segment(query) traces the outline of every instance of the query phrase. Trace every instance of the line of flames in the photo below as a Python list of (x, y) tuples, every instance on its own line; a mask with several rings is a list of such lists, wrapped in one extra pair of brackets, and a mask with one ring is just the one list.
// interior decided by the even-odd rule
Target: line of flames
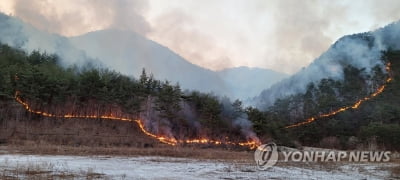
[(357, 101), (352, 105), (340, 108), (336, 110), (325, 114), (321, 114), (315, 117), (311, 117), (302, 122), (301, 122), (284, 127), (287, 128), (285, 129), (290, 128), (302, 126), (313, 122), (318, 119), (328, 117), (333, 116), (341, 112), (351, 109), (356, 109), (364, 102), (369, 100), (382, 93), (384, 90), (387, 84), (392, 81), (391, 72), (391, 64), (389, 61), (386, 66), (386, 71), (387, 71), (389, 75), (384, 84), (379, 87), (375, 92), (368, 96), (361, 99)]
[(184, 140), (177, 140), (173, 138), (163, 136), (154, 134), (148, 131), (141, 120), (136, 120), (128, 118), (122, 117), (118, 117), (110, 115), (103, 115), (99, 116), (93, 115), (75, 115), (71, 114), (59, 115), (53, 114), (46, 112), (32, 109), (30, 105), (22, 100), (19, 95), (21, 93), (18, 91), (16, 91), (15, 96), (15, 100), (23, 106), (28, 112), (36, 114), (47, 117), (62, 118), (78, 118), (99, 119), (116, 120), (125, 121), (136, 122), (142, 132), (146, 135), (153, 138), (158, 140), (160, 142), (170, 145), (175, 146), (179, 144), (212, 144), (219, 145), (223, 144), (228, 145), (232, 145), (248, 147), (251, 149), (254, 149), (260, 145), (261, 143), (257, 141), (238, 142), (226, 141), (221, 141), (204, 138)]

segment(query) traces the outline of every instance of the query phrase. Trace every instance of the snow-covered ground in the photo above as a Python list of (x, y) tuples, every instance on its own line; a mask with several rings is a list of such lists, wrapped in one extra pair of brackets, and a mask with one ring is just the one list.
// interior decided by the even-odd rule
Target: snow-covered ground
[(128, 157), (94, 156), (64, 156), (32, 155), (10, 154), (0, 155), (0, 172), (7, 170), (19, 168), (36, 166), (51, 167), (50, 171), (55, 173), (60, 172), (80, 173), (86, 171), (102, 174), (102, 178), (117, 179), (297, 179), (349, 179), (353, 180), (360, 179), (386, 179), (390, 177), (389, 168), (395, 165), (390, 163), (382, 164), (377, 163), (363, 164), (345, 164), (337, 166), (333, 169), (313, 168), (306, 168), (299, 166), (282, 165), (273, 167), (264, 171), (257, 170), (254, 164), (241, 164), (233, 162), (210, 160), (202, 160), (183, 158), (159, 157)]

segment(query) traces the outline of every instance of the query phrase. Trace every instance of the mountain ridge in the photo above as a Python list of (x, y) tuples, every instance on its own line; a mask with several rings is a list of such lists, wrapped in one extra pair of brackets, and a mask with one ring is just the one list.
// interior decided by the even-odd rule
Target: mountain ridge
[[(276, 77), (273, 82), (270, 77), (260, 77), (256, 79), (247, 79), (244, 81), (256, 81), (263, 86), (253, 88), (258, 90), (251, 94), (245, 92), (241, 92), (231, 87), (243, 87), (244, 82), (234, 80), (238, 78), (223, 77), (224, 75), (214, 71), (193, 64), (168, 48), (160, 44), (134, 32), (111, 29), (89, 32), (79, 36), (67, 37), (47, 32), (41, 31), (17, 18), (0, 14), (0, 41), (14, 47), (20, 47), (29, 52), (35, 50), (44, 51), (51, 54), (56, 54), (62, 59), (61, 63), (66, 67), (76, 64), (81, 65), (88, 62), (101, 67), (105, 66), (128, 75), (132, 75), (138, 78), (143, 68), (152, 73), (156, 78), (170, 81), (173, 83), (179, 83), (184, 89), (195, 90), (214, 93), (220, 96), (227, 96), (232, 99), (244, 99), (255, 96), (260, 91), (268, 87), (281, 78), (280, 73), (274, 72), (271, 76)], [(249, 76), (244, 73), (243, 76)]]
[(265, 109), (271, 106), (278, 99), (299, 93), (304, 93), (308, 84), (317, 82), (325, 78), (331, 78), (337, 80), (343, 79), (344, 70), (348, 65), (361, 69), (366, 68), (366, 76), (370, 73), (371, 69), (377, 65), (384, 69), (384, 64), (380, 61), (381, 53), (389, 48), (399, 48), (400, 46), (400, 27), (400, 22), (398, 21), (373, 31), (348, 35), (341, 37), (309, 65), (291, 76), (273, 85), (269, 88), (264, 90), (257, 96), (252, 99), (252, 104), (261, 109)]

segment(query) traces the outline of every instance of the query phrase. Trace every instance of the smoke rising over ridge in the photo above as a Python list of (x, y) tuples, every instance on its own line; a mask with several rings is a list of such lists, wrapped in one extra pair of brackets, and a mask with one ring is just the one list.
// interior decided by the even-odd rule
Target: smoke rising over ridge
[[(222, 72), (215, 72), (192, 64), (167, 48), (136, 33), (129, 30), (118, 30), (112, 29), (93, 32), (80, 36), (68, 38), (56, 34), (52, 34), (38, 30), (34, 27), (16, 18), (0, 14), (0, 41), (14, 47), (20, 47), (28, 52), (35, 50), (49, 53), (56, 54), (61, 58), (61, 62), (65, 67), (74, 64), (79, 66), (89, 61), (97, 66), (110, 68), (127, 75), (138, 77), (144, 68), (158, 79), (171, 81), (173, 83), (179, 83), (183, 89), (199, 90), (205, 92), (212, 92), (221, 96), (225, 95), (235, 99), (244, 99), (255, 96), (264, 89), (286, 76), (286, 75), (273, 71), (261, 69), (256, 70), (243, 68), (233, 69), (228, 69)], [(263, 76), (254, 81), (253, 79), (250, 84), (245, 82), (253, 78), (254, 73)], [(254, 85), (251, 90), (245, 89), (249, 84)], [(239, 77), (231, 76), (234, 74)]]
[(16, 16), (42, 30), (69, 36), (77, 36), (88, 32), (110, 28), (133, 31), (168, 47), (192, 63), (209, 69), (218, 70), (231, 67), (245, 66), (266, 68), (291, 74), (308, 65), (337, 39), (341, 36), (355, 32), (367, 31), (384, 25), (400, 18), (399, 1), (395, 0), (384, 0), (380, 1), (368, 0), (362, 0), (348, 1), (344, 0), (332, 1), (325, 0), (309, 1), (279, 0), (231, 1), (227, 0), (211, 1), (185, 1), (173, 0), (169, 1), (157, 0), (116, 0), (112, 1), (102, 0), (63, 0), (51, 1), (5, 0), (0, 2), (0, 11)]
[(315, 83), (324, 78), (330, 78), (338, 80), (343, 79), (343, 68), (350, 65), (359, 69), (365, 68), (366, 73), (368, 74), (374, 66), (378, 65), (384, 67), (381, 60), (381, 53), (389, 48), (394, 49), (400, 49), (400, 22), (398, 21), (372, 32), (363, 33), (345, 36), (341, 38), (319, 57), (309, 66), (290, 77), (274, 85), (270, 88), (265, 90), (257, 97), (254, 100), (258, 107), (265, 108), (270, 106), (279, 98), (283, 98), (287, 96), (305, 92), (307, 84), (313, 82)]
[[(41, 1), (19, 0), (15, 0), (13, 4), (13, 14), (41, 30), (70, 36), (73, 35), (77, 35), (88, 32), (101, 29), (112, 28), (124, 30), (129, 30), (137, 32), (144, 35), (150, 31), (150, 26), (143, 16), (148, 9), (148, 3), (144, 0), (120, 0), (116, 1), (100, 0), (88, 0), (76, 2), (66, 1)], [(92, 22), (98, 22), (95, 24)]]
[(82, 64), (90, 59), (86, 55), (86, 53), (73, 47), (73, 46), (68, 40), (68, 39), (55, 34), (50, 34), (40, 31), (33, 27), (28, 24), (26, 24), (16, 18), (10, 17), (0, 13), (0, 42), (7, 44), (13, 47), (21, 48), (29, 53), (35, 50), (42, 51), (48, 53), (55, 54), (62, 59), (61, 63), (66, 66), (74, 64)]

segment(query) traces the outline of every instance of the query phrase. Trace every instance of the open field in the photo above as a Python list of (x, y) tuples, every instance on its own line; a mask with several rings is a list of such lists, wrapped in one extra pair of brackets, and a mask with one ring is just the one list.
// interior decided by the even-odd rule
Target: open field
[(16, 179), (20, 178), (37, 179), (395, 179), (400, 177), (400, 164), (397, 162), (379, 163), (350, 163), (346, 162), (338, 163), (286, 163), (280, 162), (275, 166), (265, 171), (258, 171), (252, 158), (252, 152), (238, 152), (225, 150), (211, 149), (194, 149), (182, 148), (159, 149), (155, 148), (151, 151), (147, 149), (127, 149), (125, 154), (122, 153), (123, 149), (106, 149), (94, 151), (90, 151), (84, 148), (79, 148), (85, 153), (77, 153), (78, 148), (74, 148), (58, 147), (64, 151), (55, 152), (48, 151), (40, 153), (36, 153), (26, 150), (22, 151), (15, 147), (8, 147), (2, 146), (0, 152), (0, 179)]
[(392, 174), (391, 169), (396, 166), (393, 164), (344, 164), (339, 165), (334, 169), (325, 169), (321, 166), (309, 167), (279, 165), (271, 168), (265, 171), (258, 171), (254, 164), (242, 163), (235, 163), (231, 161), (205, 160), (201, 160), (189, 158), (178, 158), (154, 156), (134, 157), (112, 156), (69, 156), (33, 155), (9, 154), (7, 155), (0, 155), (0, 176), (2, 179), (25, 178), (38, 179), (47, 178), (72, 179), (95, 179), (99, 178), (104, 179), (206, 179), (310, 179), (385, 179), (399, 177), (395, 174)]
[(32, 145), (16, 146), (0, 146), (0, 154), (22, 154), (29, 155), (33, 154), (42, 155), (59, 155), (82, 156), (91, 156), (95, 155), (100, 156), (156, 156), (179, 157), (184, 158), (207, 159), (216, 159), (228, 161), (233, 161), (237, 162), (239, 161), (248, 163), (253, 161), (253, 151), (237, 151), (220, 149), (212, 148), (203, 149), (199, 148), (179, 147), (147, 148), (123, 147), (88, 147), (84, 146), (78, 147), (65, 146), (51, 145), (48, 144), (44, 145), (40, 145), (30, 144)]

